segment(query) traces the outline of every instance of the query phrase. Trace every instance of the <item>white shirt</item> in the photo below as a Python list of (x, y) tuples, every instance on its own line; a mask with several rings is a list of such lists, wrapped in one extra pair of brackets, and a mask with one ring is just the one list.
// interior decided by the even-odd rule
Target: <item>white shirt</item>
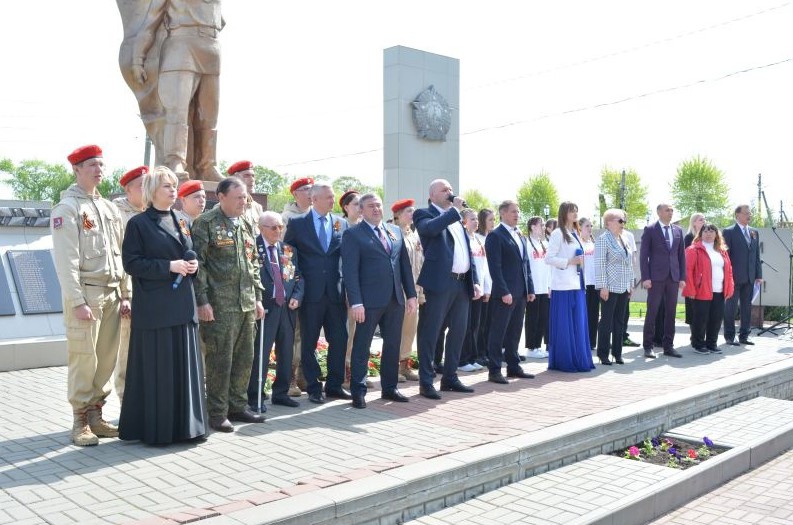
[[(466, 273), (470, 268), (470, 256), (466, 241), (466, 234), (463, 226), (460, 221), (456, 221), (446, 227), (453, 237), (454, 241), (454, 245), (453, 262), (451, 272), (459, 274)], [(432, 202), (433, 206), (443, 214), (447, 212)]]
[(515, 242), (518, 246), (521, 257), (522, 259), (524, 256), (523, 247), (523, 243), (521, 239), (521, 236), (516, 227), (508, 226), (505, 223), (504, 225), (507, 229)]
[(724, 260), (721, 253), (715, 250), (713, 243), (702, 242), (703, 245), (710, 259), (712, 278), (712, 291), (715, 293), (719, 293), (723, 292), (724, 282)]

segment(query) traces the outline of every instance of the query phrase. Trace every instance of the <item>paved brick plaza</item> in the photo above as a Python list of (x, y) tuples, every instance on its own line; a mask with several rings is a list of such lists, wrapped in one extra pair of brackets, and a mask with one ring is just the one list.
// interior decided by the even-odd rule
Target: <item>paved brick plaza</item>
[[(531, 360), (523, 366), (538, 377), (532, 380), (512, 380), (509, 385), (488, 384), (486, 371), (461, 375), (464, 382), (476, 388), (475, 395), (445, 393), (441, 403), (419, 398), (417, 382), (401, 388), (412, 399), (408, 404), (382, 403), (377, 390), (369, 393), (367, 410), (351, 410), (349, 402), (335, 401), (319, 407), (308, 403), (304, 395), (299, 410), (270, 406), (266, 424), (240, 426), (235, 434), (213, 434), (202, 444), (153, 447), (104, 438), (98, 447), (78, 448), (69, 443), (71, 413), (65, 397), (66, 367), (0, 373), (0, 523), (127, 523), (165, 516), (172, 523), (228, 512), (358, 478), (428, 458), (530, 432), (639, 401), (793, 358), (793, 343), (784, 339), (758, 337), (756, 347), (726, 347), (723, 356), (699, 356), (684, 346), (688, 334), (680, 334), (676, 344), (685, 357), (645, 360), (637, 348), (625, 353), (626, 366), (599, 367), (591, 373), (569, 374), (546, 371), (547, 360)], [(106, 413), (111, 418), (118, 418), (117, 398), (111, 396)]]

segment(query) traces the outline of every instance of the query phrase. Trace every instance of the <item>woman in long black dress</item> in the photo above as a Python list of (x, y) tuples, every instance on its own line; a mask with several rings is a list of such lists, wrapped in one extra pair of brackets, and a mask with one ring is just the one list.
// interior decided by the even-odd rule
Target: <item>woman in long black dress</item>
[(192, 248), (189, 217), (170, 209), (176, 200), (178, 180), (172, 171), (164, 167), (159, 167), (143, 181), (143, 193), (148, 209), (131, 219), (127, 225), (122, 251), (124, 270), (131, 276), (133, 289), (131, 331), (125, 394), (119, 424), (119, 437), (123, 440), (139, 440), (148, 444), (164, 444), (203, 437), (207, 432), (203, 365), (197, 344), (197, 320), (192, 280), (198, 268), (195, 256), (188, 253)]

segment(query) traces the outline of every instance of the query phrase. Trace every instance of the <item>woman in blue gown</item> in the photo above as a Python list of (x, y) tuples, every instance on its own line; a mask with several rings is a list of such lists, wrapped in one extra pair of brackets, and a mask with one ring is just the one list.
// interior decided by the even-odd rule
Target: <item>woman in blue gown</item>
[(577, 220), (578, 206), (571, 202), (563, 202), (559, 207), (557, 228), (551, 233), (545, 262), (552, 266), (550, 289), (549, 340), (548, 344), (549, 360), (548, 369), (569, 372), (586, 372), (595, 368), (592, 357), (589, 338), (583, 270), (584, 261), (582, 244), (579, 237)]

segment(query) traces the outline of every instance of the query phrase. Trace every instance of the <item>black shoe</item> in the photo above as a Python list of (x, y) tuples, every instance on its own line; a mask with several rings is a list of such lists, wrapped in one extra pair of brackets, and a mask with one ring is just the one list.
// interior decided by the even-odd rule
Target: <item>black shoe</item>
[(519, 355), (519, 359), (521, 362), (525, 362), (527, 360), (526, 356), (522, 355)]
[(756, 344), (752, 341), (747, 338), (749, 337), (745, 338), (739, 338), (739, 344), (746, 345), (754, 345)]
[(230, 433), (234, 431), (234, 427), (225, 416), (215, 416), (209, 418), (209, 426), (214, 430), (221, 432)]
[(433, 370), (438, 374), (443, 374), (444, 368), (444, 367), (443, 363), (434, 363), (433, 366)]
[(403, 395), (398, 389), (394, 388), (393, 390), (387, 391), (383, 391), (381, 394), (381, 399), (394, 401), (395, 402), (408, 402), (409, 398)]
[(625, 364), (622, 358), (616, 358), (614, 361), (614, 363), (621, 365), (623, 365)]
[(663, 355), (679, 358), (680, 358), (684, 357), (678, 352), (672, 348), (672, 349), (665, 350), (663, 351)]
[(273, 397), (272, 402), (273, 405), (280, 405), (294, 408), (299, 406), (300, 404), (299, 402), (287, 396), (282, 397)]
[(358, 394), (351, 396), (352, 398), (352, 407), (358, 409), (362, 409), (366, 408), (366, 404), (365, 397), (363, 394)]
[(740, 346), (740, 343), (736, 342), (733, 338), (725, 338), (725, 344), (729, 345), (730, 346)]
[(326, 400), (325, 401), (325, 396), (320, 392), (318, 393), (309, 393), (308, 398), (310, 402), (317, 404), (324, 404)]
[(710, 349), (703, 347), (693, 347), (693, 351), (698, 354), (702, 355), (706, 355), (710, 353)]
[(340, 389), (335, 389), (331, 390), (325, 389), (325, 398), (331, 398), (347, 400), (352, 400), (352, 395), (348, 391), (342, 388), (338, 388)]
[(638, 347), (641, 345), (640, 344), (633, 341), (628, 337), (626, 337), (623, 341), (623, 347)]
[(535, 377), (533, 374), (528, 373), (523, 370), (519, 368), (513, 371), (507, 371), (507, 378), (520, 378), (531, 379)]
[(248, 423), (261, 423), (265, 421), (265, 416), (255, 413), (247, 407), (241, 412), (229, 413), (227, 418), (231, 421), (241, 422)]
[(722, 352), (722, 350), (716, 346), (714, 345), (709, 345), (705, 347), (708, 350), (712, 353), (717, 354), (721, 354)]
[[(262, 404), (260, 406), (258, 411), (261, 415), (261, 413), (266, 413), (267, 409), (267, 408), (263, 400)], [(256, 402), (250, 403), (250, 401), (248, 405), (250, 409), (250, 410), (256, 412)]]
[(423, 384), (420, 388), (420, 395), (426, 398), (436, 400), (440, 400), (442, 395), (438, 392), (433, 385), (423, 386)]
[(463, 393), (473, 393), (474, 389), (466, 386), (461, 382), (457, 379), (449, 382), (441, 381), (441, 391), (451, 391)]
[(602, 359), (604, 358), (599, 358), (601, 365), (611, 366), (612, 364), (612, 363), (608, 358)]
[(644, 357), (650, 359), (654, 359), (657, 357), (655, 353), (654, 353), (652, 349), (645, 349), (644, 352)]
[(489, 373), (488, 377), (488, 381), (499, 384), (508, 384), (509, 382), (502, 374), (500, 371), (498, 372), (493, 372)]

